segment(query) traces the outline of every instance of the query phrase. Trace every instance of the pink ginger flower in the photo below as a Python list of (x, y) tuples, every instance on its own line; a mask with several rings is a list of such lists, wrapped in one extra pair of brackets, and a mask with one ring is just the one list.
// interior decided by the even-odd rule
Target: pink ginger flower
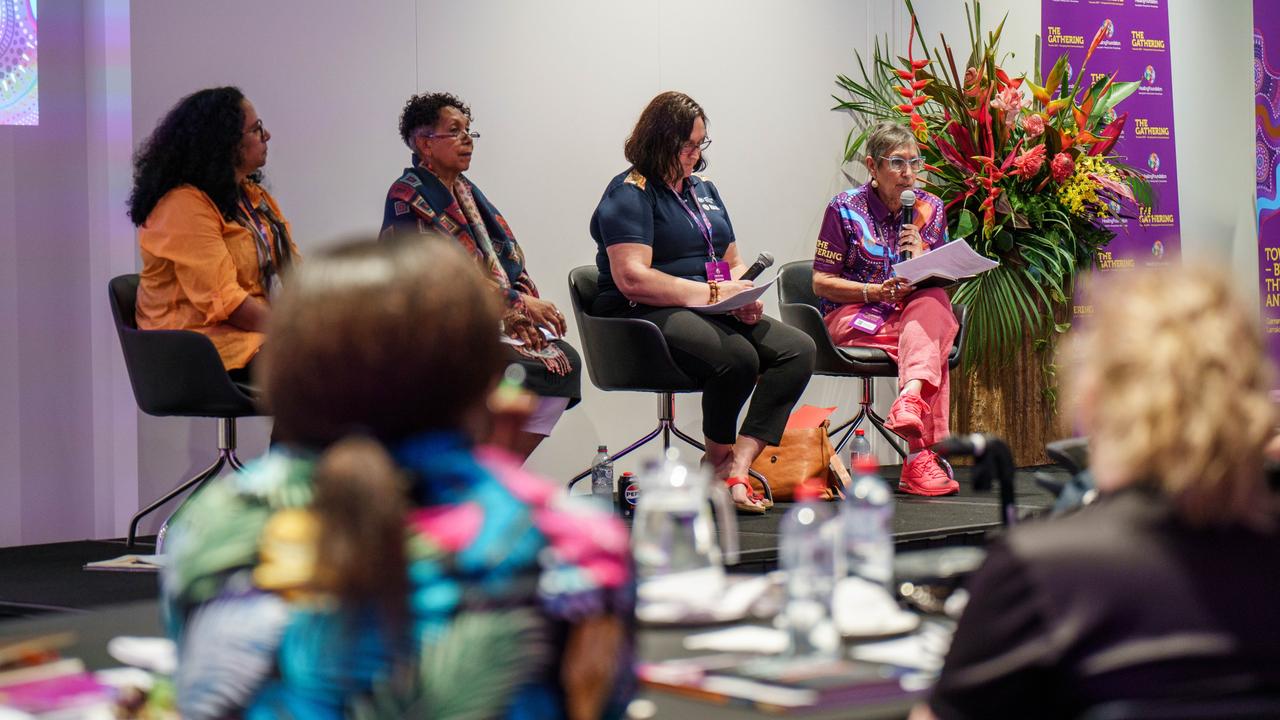
[(1045, 121), (1043, 116), (1039, 114), (1033, 114), (1023, 118), (1022, 122), (1025, 133), (1028, 138), (1034, 138), (1039, 136), (1044, 132), (1045, 126)]
[(1014, 170), (1009, 174), (1026, 179), (1031, 179), (1041, 170), (1046, 153), (1046, 147), (1041, 144), (1016, 157), (1013, 161)]
[(1020, 89), (1010, 86), (1000, 91), (996, 98), (991, 101), (990, 105), (1003, 113), (1004, 122), (1007, 128), (1012, 128), (1017, 119), (1024, 102)]
[(1061, 182), (1071, 175), (1074, 171), (1075, 167), (1074, 161), (1069, 154), (1062, 152), (1058, 152), (1051, 161), (1050, 168), (1051, 176), (1055, 182)]

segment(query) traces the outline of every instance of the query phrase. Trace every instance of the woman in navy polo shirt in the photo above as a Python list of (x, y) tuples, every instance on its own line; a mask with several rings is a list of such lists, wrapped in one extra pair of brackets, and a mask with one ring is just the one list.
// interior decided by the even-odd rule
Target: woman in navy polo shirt
[[(767, 505), (747, 484), (747, 470), (766, 445), (778, 445), (789, 413), (806, 386), (814, 366), (815, 344), (803, 333), (763, 315), (763, 304), (758, 301), (726, 314), (704, 314), (688, 309), (725, 300), (752, 287), (752, 282), (738, 279), (745, 271), (728, 215), (715, 185), (693, 174), (706, 166), (703, 150), (710, 144), (704, 111), (693, 99), (679, 92), (662, 92), (644, 110), (625, 145), (625, 157), (632, 165), (610, 181), (591, 220), (590, 231), (598, 246), (599, 294), (592, 312), (602, 315), (642, 318), (653, 322), (662, 330), (678, 367), (703, 383), (703, 427), (707, 448), (706, 461), (729, 486), (740, 510), (763, 513)], [(735, 421), (749, 396), (753, 398), (740, 430)]]

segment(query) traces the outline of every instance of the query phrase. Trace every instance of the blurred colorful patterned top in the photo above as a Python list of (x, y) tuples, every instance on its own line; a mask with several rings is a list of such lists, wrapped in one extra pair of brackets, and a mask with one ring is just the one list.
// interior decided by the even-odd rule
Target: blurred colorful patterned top
[[(868, 184), (841, 192), (828, 204), (817, 240), (813, 267), (815, 271), (829, 273), (847, 280), (864, 283), (881, 283), (891, 277), (891, 265), (899, 261), (896, 245), (902, 215), (889, 210), (872, 187)], [(922, 241), (932, 250), (948, 241), (946, 217), (943, 203), (936, 195), (917, 189), (914, 222), (921, 230)], [(823, 298), (820, 302), (820, 310), (824, 316), (841, 305)]]
[(223, 717), (243, 709), (243, 718), (379, 718), (422, 717), (561, 718), (567, 714), (560, 670), (572, 625), (603, 616), (621, 617), (626, 629), (603, 717), (621, 717), (633, 693), (634, 586), (625, 527), (605, 510), (569, 498), (559, 486), (524, 472), (503, 451), (471, 448), (459, 435), (432, 433), (406, 443), (392, 454), (413, 479), (407, 535), (409, 638), (388, 640), (378, 614), (367, 608), (340, 611), (333, 598), (286, 590), (314, 567), (317, 524), (308, 511), (315, 457), (276, 450), (241, 473), (223, 478), (200, 491), (173, 520), (166, 543), (167, 564), (162, 576), (162, 607), (169, 632), (179, 644), (178, 704), (184, 719)]

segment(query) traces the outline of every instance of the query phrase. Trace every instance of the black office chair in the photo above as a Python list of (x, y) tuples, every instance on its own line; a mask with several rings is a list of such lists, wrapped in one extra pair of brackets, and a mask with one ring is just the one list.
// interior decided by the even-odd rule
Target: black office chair
[(115, 277), (109, 283), (110, 304), (134, 395), (139, 409), (152, 416), (211, 417), (218, 420), (218, 457), (209, 467), (136, 513), (131, 519), (127, 539), (130, 548), (135, 544), (137, 527), (141, 519), (184, 492), (216, 476), (226, 463), (238, 471), (244, 468), (236, 453), (236, 418), (261, 415), (255, 407), (252, 388), (231, 381), (211, 340), (200, 333), (180, 330), (139, 330), (136, 321), (136, 299), (139, 281), (137, 273)]
[[(674, 423), (674, 398), (677, 393), (700, 392), (703, 386), (678, 368), (662, 333), (654, 323), (643, 319), (603, 317), (589, 314), (598, 293), (598, 269), (593, 265), (574, 268), (569, 275), (570, 295), (574, 314), (582, 341), (582, 352), (591, 382), (601, 390), (656, 393), (658, 397), (658, 426), (620, 452), (610, 455), (613, 461), (621, 458), (661, 435), (664, 452), (669, 447), (671, 434), (705, 453), (705, 445), (681, 431)], [(772, 491), (765, 477), (753, 471), (750, 475), (760, 481), (768, 499), (772, 502)], [(588, 468), (571, 479), (568, 484), (569, 490), (592, 471)]]
[[(835, 347), (823, 322), (818, 299), (812, 288), (812, 259), (786, 263), (779, 271), (778, 289), (782, 319), (788, 324), (803, 331), (813, 339), (817, 347), (815, 375), (860, 378), (863, 384), (862, 397), (857, 415), (833, 429), (831, 435), (846, 431), (834, 448), (840, 454), (864, 419), (870, 421), (900, 457), (905, 458), (907, 452), (900, 444), (900, 438), (885, 427), (885, 420), (873, 408), (873, 378), (898, 376), (898, 367), (887, 353), (879, 349)], [(964, 338), (966, 309), (963, 305), (953, 305), (960, 326), (948, 360), (949, 367), (953, 369), (958, 365)]]

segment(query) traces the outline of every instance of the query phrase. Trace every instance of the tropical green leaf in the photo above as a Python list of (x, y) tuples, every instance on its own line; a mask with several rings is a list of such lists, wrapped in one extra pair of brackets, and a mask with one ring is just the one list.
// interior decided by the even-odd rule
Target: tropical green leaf
[(546, 666), (551, 650), (544, 623), (531, 608), (496, 612), (467, 612), (456, 617), (442, 636), (423, 649), (420, 676), (425, 704), (433, 718), (440, 720), (466, 720), (496, 717), (510, 702), (515, 692)]
[(1137, 81), (1114, 83), (1102, 97), (1098, 100), (1094, 111), (1099, 117), (1114, 107), (1134, 93), (1141, 84)]
[(968, 210), (963, 209), (959, 212), (957, 223), (955, 229), (951, 234), (956, 238), (964, 238), (968, 237), (974, 233), (978, 226), (978, 221), (976, 215)]

